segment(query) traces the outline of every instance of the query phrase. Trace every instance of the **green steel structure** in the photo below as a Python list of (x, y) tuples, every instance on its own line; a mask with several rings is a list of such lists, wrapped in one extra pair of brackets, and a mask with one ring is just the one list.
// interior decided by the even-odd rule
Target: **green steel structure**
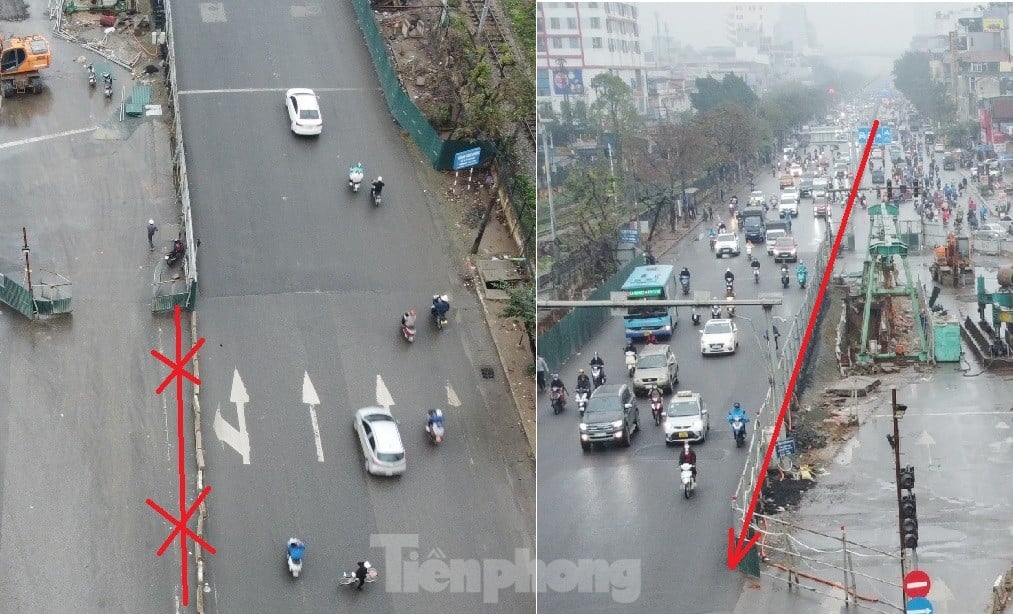
[[(897, 357), (897, 353), (881, 348), (871, 351), (869, 346), (870, 329), (879, 326), (882, 318), (890, 308), (894, 297), (908, 297), (911, 303), (914, 324), (916, 328), (919, 347), (917, 351), (917, 358), (924, 363), (930, 360), (924, 325), (920, 316), (923, 312), (919, 295), (911, 273), (907, 258), (909, 246), (902, 240), (897, 221), (899, 215), (898, 206), (891, 204), (877, 204), (869, 207), (870, 225), (867, 254), (863, 269), (861, 292), (864, 298), (863, 318), (860, 349), (857, 359), (859, 364), (869, 364), (876, 360), (887, 360)], [(896, 262), (897, 257), (901, 262), (904, 273), (903, 283), (899, 283)], [(872, 312), (874, 303), (877, 307), (878, 318), (873, 322)]]

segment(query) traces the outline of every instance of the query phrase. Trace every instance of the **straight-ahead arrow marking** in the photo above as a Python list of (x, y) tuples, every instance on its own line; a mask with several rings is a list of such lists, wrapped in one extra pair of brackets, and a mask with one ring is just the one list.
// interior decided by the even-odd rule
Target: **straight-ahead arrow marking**
[(461, 403), (459, 398), (454, 390), (451, 385), (449, 381), (446, 382), (447, 401), (448, 405), (452, 407), (460, 407)]
[(319, 398), (306, 371), (304, 371), (304, 377), (302, 393), (302, 401), (309, 406), (311, 421), (315, 442), (317, 457), (319, 462), (324, 462), (324, 456), (318, 421), (315, 407), (320, 404)]
[(377, 405), (389, 410), (395, 403), (381, 376), (378, 373), (376, 380), (376, 401)]

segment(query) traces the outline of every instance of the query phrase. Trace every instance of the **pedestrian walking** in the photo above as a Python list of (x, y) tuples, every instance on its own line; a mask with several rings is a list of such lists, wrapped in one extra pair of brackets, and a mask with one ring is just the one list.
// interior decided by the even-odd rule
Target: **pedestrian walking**
[(536, 360), (536, 366), (537, 384), (540, 392), (544, 392), (546, 388), (546, 382), (545, 377), (548, 370), (547, 364), (543, 357), (539, 355)]
[(147, 227), (147, 236), (150, 250), (154, 250), (153, 238), (155, 233), (159, 230), (152, 219), (149, 219)]

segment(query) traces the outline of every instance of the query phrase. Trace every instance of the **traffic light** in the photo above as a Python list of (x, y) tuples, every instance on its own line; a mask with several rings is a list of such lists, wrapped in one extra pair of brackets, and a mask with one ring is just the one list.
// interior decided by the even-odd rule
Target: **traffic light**
[(919, 197), (919, 181), (918, 179), (914, 179), (913, 184), (913, 194), (916, 199)]
[(900, 480), (901, 488), (908, 490), (913, 489), (915, 481), (914, 466), (907, 466), (900, 469)]
[(905, 547), (910, 548), (916, 548), (918, 540), (918, 525), (916, 515), (916, 504), (915, 495), (911, 494), (902, 497), (901, 510), (901, 516), (902, 536)]
[(892, 180), (888, 179), (886, 182), (887, 200), (892, 202), (893, 198), (893, 191)]

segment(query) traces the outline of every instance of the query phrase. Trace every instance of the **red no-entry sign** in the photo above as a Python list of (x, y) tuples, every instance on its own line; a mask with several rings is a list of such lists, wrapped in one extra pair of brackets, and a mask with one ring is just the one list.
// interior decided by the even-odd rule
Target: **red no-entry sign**
[(927, 573), (921, 570), (916, 569), (908, 573), (904, 578), (903, 583), (904, 591), (909, 598), (925, 597), (929, 593), (931, 586), (931, 582)]

